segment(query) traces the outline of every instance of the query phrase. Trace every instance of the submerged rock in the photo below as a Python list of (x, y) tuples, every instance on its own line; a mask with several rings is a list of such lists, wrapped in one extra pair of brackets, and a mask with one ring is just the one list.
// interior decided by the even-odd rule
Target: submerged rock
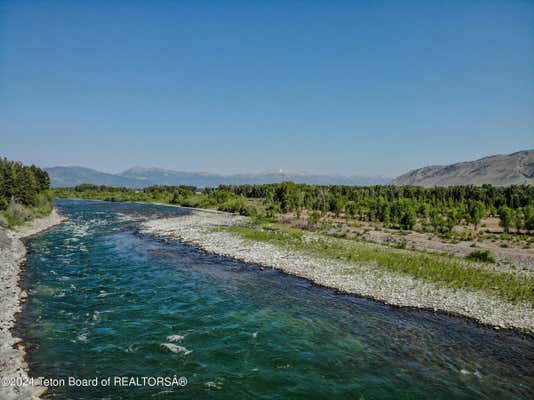
[(188, 350), (188, 349), (182, 346), (171, 343), (165, 343), (161, 344), (161, 347), (167, 348), (169, 350), (174, 353), (182, 353), (185, 355), (192, 353), (192, 350)]

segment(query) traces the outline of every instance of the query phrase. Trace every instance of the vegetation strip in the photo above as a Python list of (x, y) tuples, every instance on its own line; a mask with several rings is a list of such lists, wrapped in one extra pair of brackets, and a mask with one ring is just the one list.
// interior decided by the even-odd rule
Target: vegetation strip
[(495, 295), (512, 302), (529, 302), (534, 305), (534, 276), (523, 276), (507, 272), (493, 271), (473, 263), (468, 264), (451, 256), (438, 255), (406, 250), (398, 250), (382, 246), (371, 246), (367, 244), (344, 239), (326, 238), (321, 238), (317, 240), (304, 240), (303, 233), (295, 230), (289, 232), (273, 231), (247, 226), (230, 226), (227, 230), (249, 240), (268, 242), (293, 250), (310, 252), (318, 256), (352, 262), (372, 263), (381, 268), (394, 272), (407, 274), (441, 285), (454, 288), (464, 288), (483, 291), (490, 295)]

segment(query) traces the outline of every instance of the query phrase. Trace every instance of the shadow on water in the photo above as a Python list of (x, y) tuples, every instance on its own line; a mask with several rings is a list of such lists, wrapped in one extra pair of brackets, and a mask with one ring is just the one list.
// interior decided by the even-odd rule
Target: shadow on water
[(534, 339), (508, 331), (495, 331), (464, 319), (430, 312), (401, 309), (316, 286), (302, 279), (202, 252), (183, 244), (167, 242), (135, 234), (135, 224), (144, 219), (173, 216), (189, 212), (182, 209), (150, 205), (62, 200), (56, 204), (71, 219), (58, 228), (30, 241), (30, 249), (24, 282), (30, 295), (19, 324), (26, 338), (32, 375), (59, 378), (73, 376), (81, 378), (125, 376), (143, 377), (184, 376), (189, 380), (185, 387), (60, 387), (52, 389), (48, 397), (55, 399), (181, 399), (185, 398), (242, 399), (318, 399), (327, 398), (384, 399), (445, 399), (494, 398), (523, 399), (534, 398)]

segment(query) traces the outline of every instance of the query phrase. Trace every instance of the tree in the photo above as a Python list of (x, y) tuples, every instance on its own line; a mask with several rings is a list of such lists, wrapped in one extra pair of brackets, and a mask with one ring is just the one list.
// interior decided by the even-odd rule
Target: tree
[(24, 167), (16, 174), (15, 185), (15, 200), (25, 205), (34, 205), (38, 191), (36, 178), (28, 167)]
[(436, 210), (432, 210), (431, 213), (431, 224), (434, 230), (434, 232), (440, 233), (444, 233), (448, 232), (448, 227), (445, 220), (443, 216), (440, 212)]
[(34, 165), (30, 165), (30, 169), (36, 180), (36, 182), (38, 187), (38, 191), (44, 191), (49, 189), (50, 185), (50, 180), (49, 176), (47, 172), (39, 168)]
[(355, 214), (356, 214), (357, 206), (355, 202), (353, 201), (348, 201), (345, 205), (345, 213), (351, 217), (349, 218), (354, 218)]
[(338, 217), (343, 212), (344, 206), (343, 198), (339, 195), (337, 195), (331, 198), (330, 211), (335, 213), (336, 217)]
[(388, 206), (386, 206), (383, 211), (383, 219), (382, 221), (385, 227), (387, 227), (389, 226), (391, 222), (390, 215), (390, 207)]
[(519, 234), (521, 230), (525, 227), (525, 216), (522, 209), (519, 209), (515, 211), (514, 215), (513, 224), (516, 229), (516, 232)]
[(314, 211), (309, 215), (308, 220), (309, 224), (313, 226), (315, 226), (320, 220), (320, 214), (318, 211)]
[(280, 184), (275, 191), (274, 199), (280, 206), (281, 211), (285, 213), (295, 210), (298, 204), (299, 195), (297, 185), (293, 182), (286, 181)]
[(534, 205), (529, 205), (531, 206), (526, 207), (523, 209), (524, 219), (524, 226), (529, 232), (534, 231)]
[(480, 223), (481, 219), (485, 216), (486, 210), (485, 206), (484, 205), (481, 201), (470, 201), (468, 205), (467, 213), (472, 223), (474, 224), (475, 230), (478, 230), (478, 226)]
[(417, 221), (417, 218), (415, 210), (411, 207), (410, 206), (406, 206), (402, 212), (400, 220), (400, 227), (403, 229), (412, 230), (415, 225)]
[(512, 225), (514, 219), (514, 215), (513, 210), (506, 206), (502, 206), (499, 210), (500, 225), (503, 229), (505, 233), (509, 233), (510, 228)]

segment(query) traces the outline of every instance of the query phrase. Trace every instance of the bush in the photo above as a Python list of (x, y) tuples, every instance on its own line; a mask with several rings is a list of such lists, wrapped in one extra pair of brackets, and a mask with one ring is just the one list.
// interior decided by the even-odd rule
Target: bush
[(395, 248), (400, 249), (406, 249), (407, 247), (407, 242), (404, 240), (403, 240), (399, 242), (394, 245)]
[(9, 201), (5, 198), (4, 197), (0, 197), (0, 210), (3, 210), (7, 209), (8, 205), (9, 205)]
[(475, 250), (464, 257), (468, 260), (473, 261), (489, 263), (495, 263), (496, 261), (495, 259), (489, 250)]
[(249, 211), (250, 211), (247, 207), (245, 198), (241, 197), (236, 197), (227, 200), (223, 203), (219, 205), (218, 210), (227, 212), (238, 213), (242, 215), (248, 215)]
[(314, 226), (319, 222), (321, 217), (319, 212), (318, 211), (314, 211), (309, 215), (308, 220), (309, 224), (313, 226)]
[(20, 225), (30, 219), (32, 215), (32, 213), (30, 209), (20, 204), (11, 201), (6, 210), (3, 212), (4, 216), (8, 223), (8, 226), (12, 227), (16, 225)]

